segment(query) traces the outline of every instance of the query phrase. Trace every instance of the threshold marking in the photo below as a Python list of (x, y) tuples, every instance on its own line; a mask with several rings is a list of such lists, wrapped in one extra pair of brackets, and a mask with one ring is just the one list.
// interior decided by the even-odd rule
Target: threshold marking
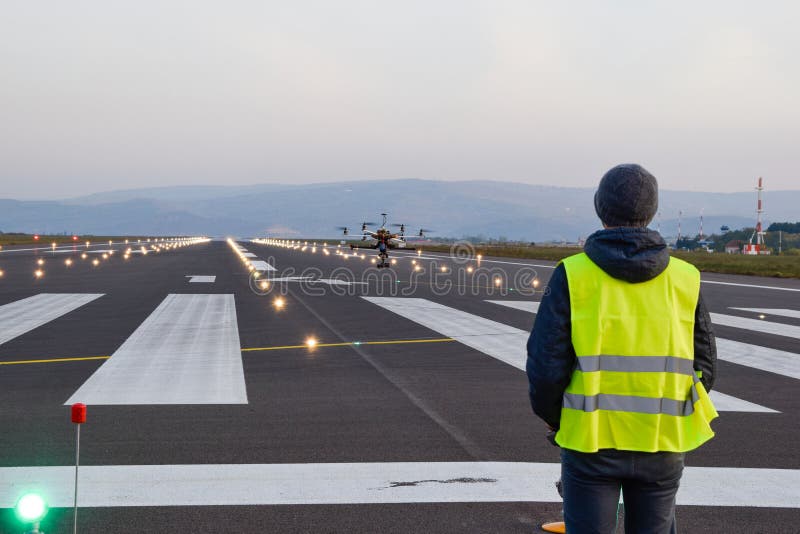
[(703, 280), (701, 280), (701, 284), (702, 283), (723, 285), (752, 288), (761, 289), (781, 290), (784, 291), (800, 292), (800, 289), (796, 288), (788, 288), (773, 286), (755, 285), (739, 283), (726, 282)]
[(758, 319), (754, 319), (716, 313), (710, 313), (712, 321), (715, 324), (765, 333), (798, 339), (800, 339), (800, 326), (770, 322)]
[[(717, 337), (717, 355), (719, 359), (793, 378), (800, 379), (800, 354), (739, 342)], [(492, 300), (487, 302), (510, 307), (533, 313), (537, 313), (540, 302), (528, 301)], [(778, 323), (766, 323), (760, 320), (750, 319), (745, 319), (751, 330), (754, 322), (756, 326), (765, 325), (774, 325)], [(771, 326), (766, 326), (770, 333), (774, 333)], [(716, 322), (714, 316), (720, 314), (712, 314), (712, 320)], [(748, 326), (741, 325), (742, 329)], [(733, 316), (721, 316), (724, 318)]]
[[(385, 503), (530, 502), (562, 502), (552, 483), (560, 477), (560, 464), (524, 462), (383, 462), (375, 463), (241, 464), (141, 465), (82, 466), (79, 473), (80, 490), (78, 505), (82, 507), (135, 507), (251, 505), (376, 504)], [(677, 496), (677, 505), (703, 506), (800, 508), (800, 469), (697, 467), (686, 466)], [(73, 506), (75, 466), (0, 467), (0, 508), (12, 508), (20, 495), (28, 491), (36, 491), (54, 508)]]
[(91, 293), (81, 294), (66, 293), (58, 294), (43, 293), (0, 306), (0, 344), (4, 343), (35, 329), (68, 313), (104, 295)]
[[(527, 359), (526, 345), (530, 333), (519, 329), (427, 300), (419, 298), (385, 297), (361, 297), (371, 302), (434, 331), (438, 332), (498, 360), (524, 371)], [(768, 408), (713, 391), (710, 394), (718, 411), (776, 412)], [(513, 307), (521, 309), (522, 304), (529, 308), (539, 304), (532, 301), (492, 301), (499, 304), (516, 303)]]
[(247, 404), (247, 399), (236, 316), (234, 296), (230, 294), (170, 294), (111, 356), (64, 404), (79, 402), (92, 405), (213, 404)]
[(792, 318), (800, 319), (800, 310), (784, 309), (776, 309), (754, 308), (742, 308), (732, 307), (731, 309), (749, 312), (758, 313), (766, 315), (774, 315)]

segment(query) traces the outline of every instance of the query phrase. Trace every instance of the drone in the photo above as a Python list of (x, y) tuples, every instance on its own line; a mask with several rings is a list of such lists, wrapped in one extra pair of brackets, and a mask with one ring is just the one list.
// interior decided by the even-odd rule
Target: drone
[[(415, 247), (409, 247), (406, 241), (407, 237), (412, 237), (424, 238), (426, 233), (431, 232), (431, 230), (422, 229), (414, 236), (405, 236), (405, 224), (391, 224), (392, 227), (399, 228), (399, 232), (393, 232), (387, 229), (387, 213), (381, 213), (382, 219), (381, 225), (378, 229), (373, 231), (368, 228), (371, 226), (375, 227), (378, 223), (368, 222), (363, 222), (361, 228), (361, 240), (365, 244), (350, 243), (350, 249), (374, 249), (378, 251), (378, 261), (376, 265), (377, 268), (385, 268), (390, 267), (389, 259), (389, 250), (397, 248), (407, 250), (415, 250)], [(349, 231), (347, 227), (339, 227), (345, 236), (349, 235)], [(370, 243), (366, 243), (369, 239)]]

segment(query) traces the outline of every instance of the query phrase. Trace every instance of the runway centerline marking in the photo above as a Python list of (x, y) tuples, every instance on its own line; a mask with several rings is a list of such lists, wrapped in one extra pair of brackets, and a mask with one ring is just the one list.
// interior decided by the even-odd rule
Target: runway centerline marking
[(236, 316), (234, 294), (170, 294), (112, 355), (64, 404), (82, 403), (93, 405), (211, 404), (247, 404), (247, 398)]
[(103, 296), (101, 293), (88, 293), (84, 294), (66, 293), (61, 294), (51, 293), (43, 293), (0, 306), (0, 324), (2, 328), (0, 332), (0, 345), (37, 328)]
[(189, 278), (188, 283), (215, 283), (216, 275), (186, 275), (187, 278)]
[[(552, 483), (560, 476), (560, 463), (508, 462), (381, 462), (373, 463), (223, 464), (155, 465), (82, 465), (79, 474), (80, 489), (78, 505), (86, 508), (239, 505), (286, 505), (485, 502), (562, 502)], [(677, 505), (800, 508), (800, 469), (700, 467), (686, 466), (676, 500)], [(22, 493), (35, 490), (54, 508), (73, 506), (75, 466), (0, 467), (0, 479), (7, 483), (0, 485), (0, 508), (11, 508)]]
[(274, 271), (277, 269), (265, 261), (261, 260), (250, 261), (250, 263), (255, 270), (261, 272), (270, 271)]

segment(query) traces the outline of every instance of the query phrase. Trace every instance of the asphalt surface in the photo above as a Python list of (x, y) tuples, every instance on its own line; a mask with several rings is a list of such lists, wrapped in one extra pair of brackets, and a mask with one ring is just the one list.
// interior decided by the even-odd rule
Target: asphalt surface
[[(397, 252), (392, 269), (374, 269), (370, 250), (344, 259), (335, 247), (298, 250), (240, 240), (239, 245), (276, 268), (255, 280), (233, 248), (222, 240), (123, 258), (124, 244), (114, 244), (115, 254), (93, 266), (80, 245), (63, 251), (4, 249), (0, 254), (0, 307), (42, 293), (103, 293), (99, 298), (0, 345), (0, 434), (0, 467), (74, 466), (75, 430), (64, 402), (128, 339), (169, 294), (234, 294), (247, 398), (247, 404), (145, 405), (88, 406), (89, 420), (81, 429), (81, 466), (233, 464), (300, 464), (412, 462), (559, 462), (558, 450), (545, 442), (543, 425), (530, 411), (524, 372), (362, 298), (366, 296), (420, 298), (529, 332), (535, 315), (486, 300), (540, 300), (554, 263), (486, 258), (479, 261), (440, 254)], [(80, 508), (79, 532), (537, 532), (541, 523), (560, 519), (559, 502), (433, 502), (321, 504), (311, 503), (227, 506), (109, 506)], [(687, 456), (687, 466), (800, 470), (799, 379), (720, 360), (715, 390), (772, 409), (773, 413), (727, 411), (713, 424), (717, 437)], [(759, 314), (732, 307), (800, 310), (800, 281), (704, 274), (703, 295), (711, 312), (761, 321)], [(682, 532), (800, 532), (800, 504), (776, 508), (753, 502), (752, 506), (677, 506), (678, 525)], [(800, 341), (795, 337), (720, 325), (714, 331), (721, 338), (797, 354), (800, 359)], [(72, 509), (54, 506), (41, 525), (45, 532), (71, 532)], [(0, 503), (0, 532), (22, 532), (7, 501)], [(271, 283), (266, 291), (257, 285), (261, 280), (288, 277), (357, 282), (350, 285), (298, 280)], [(769, 314), (765, 321), (798, 327), (800, 318)], [(0, 494), (14, 484), (8, 470), (0, 472)], [(190, 275), (215, 275), (214, 283), (189, 283)], [(273, 304), (279, 295), (286, 303), (280, 310)], [(313, 336), (317, 347), (302, 346)], [(39, 267), (45, 272), (38, 280), (33, 273)], [(213, 494), (213, 483), (201, 489)]]

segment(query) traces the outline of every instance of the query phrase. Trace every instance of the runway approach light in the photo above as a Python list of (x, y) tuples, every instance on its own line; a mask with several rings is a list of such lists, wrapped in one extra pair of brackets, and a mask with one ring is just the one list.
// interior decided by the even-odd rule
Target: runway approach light
[(498, 277), (497, 279), (496, 277), (494, 281), (495, 285), (496, 286), (500, 286), (502, 282), (502, 279)]
[(44, 273), (44, 271), (40, 269), (38, 269), (34, 271), (34, 274), (37, 279), (43, 277)]
[(39, 259), (38, 261), (37, 259), (37, 264), (41, 266), (44, 265), (44, 261), (43, 259)]
[(280, 310), (281, 309), (285, 306), (285, 302), (283, 298), (279, 297), (273, 301), (273, 303), (276, 309)]
[(305, 343), (308, 347), (308, 348), (312, 349), (317, 345), (317, 341), (315, 338), (311, 337), (307, 338)]
[(71, 266), (72, 264), (72, 260), (69, 258), (65, 260), (65, 265), (67, 266)]
[(468, 273), (472, 273), (473, 271), (473, 267), (469, 266), (468, 265), (467, 270)]
[(539, 286), (539, 281), (538, 279), (534, 279), (532, 282), (533, 287), (535, 288)]
[[(29, 493), (22, 496), (17, 502), (15, 508), (15, 514), (20, 521), (27, 524), (35, 524), (40, 522), (47, 512), (47, 506), (44, 500), (40, 495), (33, 493)], [(38, 531), (38, 526), (35, 530)]]
[(0, 278), (4, 276), (4, 271), (0, 269)]
[(765, 319), (766, 316), (764, 314), (760, 314), (759, 317), (759, 319), (763, 319), (761, 320)]
[(92, 262), (93, 265), (95, 266), (99, 265), (99, 260), (95, 258)]

